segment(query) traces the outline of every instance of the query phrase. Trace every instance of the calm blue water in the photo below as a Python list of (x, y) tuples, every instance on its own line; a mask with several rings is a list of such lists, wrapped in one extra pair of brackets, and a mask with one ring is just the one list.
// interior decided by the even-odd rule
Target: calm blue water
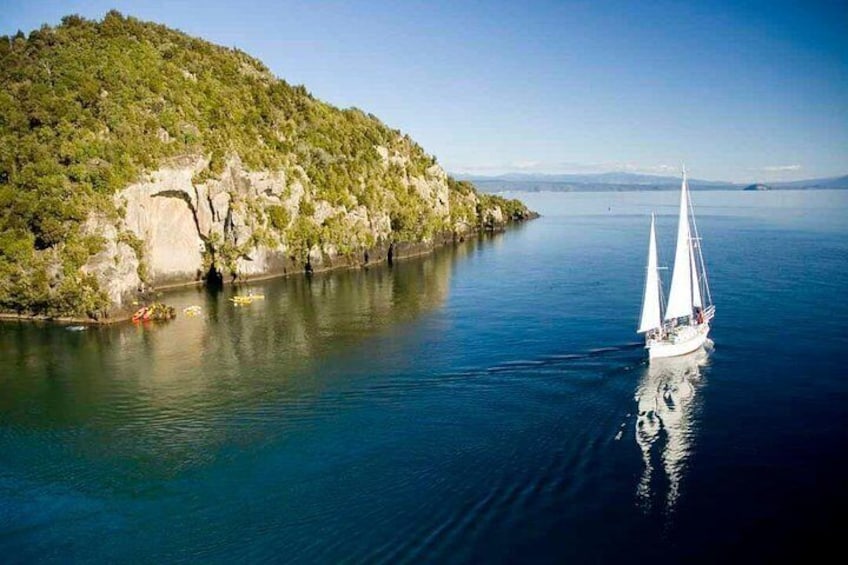
[(169, 304), (203, 306), (203, 315), (145, 328), (128, 325), (80, 332), (28, 324), (0, 324), (0, 562), (40, 561), (260, 561), (637, 562), (781, 557), (834, 541), (846, 501), (848, 386), (842, 355), (848, 350), (848, 192), (809, 192), (697, 192), (693, 194), (717, 311), (709, 357), (649, 369), (636, 334), (650, 210), (657, 211), (661, 262), (671, 260), (677, 207), (675, 193), (590, 193), (521, 195), (545, 217), (504, 234), (387, 268), (273, 281), (251, 287), (266, 300), (239, 309), (226, 300), (235, 290), (216, 295), (193, 289), (166, 296)]

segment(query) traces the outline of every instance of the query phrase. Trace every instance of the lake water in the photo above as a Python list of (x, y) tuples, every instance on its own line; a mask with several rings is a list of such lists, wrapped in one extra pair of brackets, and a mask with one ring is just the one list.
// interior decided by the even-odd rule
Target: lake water
[(848, 351), (848, 192), (694, 192), (693, 197), (717, 311), (709, 357), (649, 369), (635, 327), (639, 315), (650, 210), (657, 212), (661, 263), (672, 260), (677, 194), (669, 192), (519, 194), (544, 216), (519, 228), (387, 268), (269, 281), (250, 287), (266, 299), (238, 308), (227, 300), (238, 288), (216, 294), (193, 288), (165, 296), (174, 307), (201, 305), (203, 314), (149, 327), (128, 325), (82, 331), (32, 324), (0, 323), (0, 562), (41, 561), (256, 561), (639, 562), (782, 557), (835, 541), (846, 501), (848, 384), (842, 356)]

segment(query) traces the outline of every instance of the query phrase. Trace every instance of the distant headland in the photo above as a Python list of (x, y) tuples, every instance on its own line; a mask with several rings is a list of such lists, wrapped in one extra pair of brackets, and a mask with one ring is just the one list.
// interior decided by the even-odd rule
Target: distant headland
[[(457, 178), (470, 181), (481, 190), (494, 193), (503, 192), (567, 192), (610, 191), (679, 190), (681, 177), (650, 175), (620, 172), (616, 173), (581, 174), (534, 174), (514, 173), (492, 176), (453, 174)], [(848, 189), (848, 175), (844, 176), (784, 182), (745, 184), (722, 181), (711, 181), (695, 179), (689, 179), (689, 185), (692, 190), (767, 190)], [(749, 188), (760, 186), (767, 188)]]

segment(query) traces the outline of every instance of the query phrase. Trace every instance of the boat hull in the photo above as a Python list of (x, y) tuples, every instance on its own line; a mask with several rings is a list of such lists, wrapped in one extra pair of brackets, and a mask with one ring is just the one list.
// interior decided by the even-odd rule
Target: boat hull
[(649, 352), (649, 359), (655, 359), (682, 356), (692, 352), (702, 347), (706, 341), (710, 329), (708, 323), (704, 323), (696, 326), (689, 326), (680, 330), (674, 335), (661, 340), (652, 341), (645, 344)]

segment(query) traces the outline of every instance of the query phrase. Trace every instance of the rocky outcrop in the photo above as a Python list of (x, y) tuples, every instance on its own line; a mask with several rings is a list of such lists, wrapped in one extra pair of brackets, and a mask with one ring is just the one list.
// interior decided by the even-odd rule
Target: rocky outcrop
[(126, 238), (122, 237), (115, 225), (108, 219), (101, 216), (92, 216), (83, 228), (89, 233), (101, 236), (105, 242), (100, 252), (91, 257), (81, 270), (88, 274), (92, 274), (97, 278), (100, 290), (105, 292), (113, 309), (117, 311), (129, 309), (136, 294), (143, 290), (142, 273), (137, 252)]
[(150, 275), (150, 283), (163, 284), (195, 279), (202, 270), (204, 244), (199, 230), (198, 195), (191, 181), (197, 163), (186, 163), (182, 166), (169, 166), (152, 173), (146, 181), (131, 185), (116, 196), (118, 208), (124, 210), (123, 227), (131, 232), (143, 242), (142, 255)]
[[(139, 291), (201, 281), (211, 278), (226, 282), (368, 264), (426, 253), (441, 244), (464, 236), (478, 227), (494, 228), (507, 222), (504, 211), (497, 206), (486, 209), (475, 192), (453, 195), (455, 207), (474, 211), (478, 218), (452, 210), (447, 174), (437, 165), (429, 166), (422, 176), (405, 175), (403, 189), (421, 199), (442, 227), (434, 236), (420, 241), (396, 241), (388, 209), (370, 209), (361, 203), (348, 207), (316, 198), (298, 167), (286, 172), (248, 171), (236, 156), (229, 157), (220, 176), (208, 177), (208, 158), (195, 156), (171, 161), (115, 195), (115, 202), (121, 217), (116, 225), (101, 218), (91, 218), (86, 228), (106, 241), (102, 251), (88, 261), (84, 270), (95, 275), (113, 305), (112, 316), (127, 309)], [(386, 166), (406, 166), (405, 158), (382, 147), (376, 148)], [(304, 225), (313, 230), (311, 240), (296, 230)]]

